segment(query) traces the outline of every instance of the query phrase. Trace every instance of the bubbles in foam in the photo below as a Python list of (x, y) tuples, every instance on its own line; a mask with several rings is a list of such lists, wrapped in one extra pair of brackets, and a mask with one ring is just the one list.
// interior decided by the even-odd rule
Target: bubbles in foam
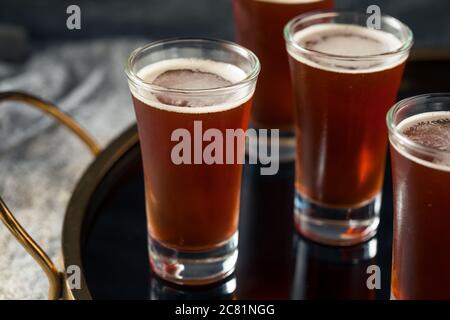
[(416, 143), (443, 151), (450, 151), (450, 113), (448, 118), (440, 118), (424, 119), (402, 130), (402, 134), (403, 134)]
[[(218, 88), (230, 85), (232, 82), (228, 81), (216, 74), (208, 72), (204, 72), (196, 70), (182, 69), (178, 70), (172, 70), (166, 71), (156, 77), (151, 83), (165, 88), (189, 90), (198, 89), (207, 89)], [(185, 107), (202, 107), (217, 104), (224, 102), (220, 97), (203, 97), (199, 98), (195, 97), (179, 97), (179, 95), (159, 93), (155, 95), (160, 102), (169, 105)]]
[(318, 35), (317, 38), (303, 40), (304, 44), (307, 48), (325, 53), (344, 56), (364, 56), (376, 54), (381, 54), (389, 51), (389, 46), (377, 40), (362, 35), (342, 32), (344, 33), (338, 33), (334, 35)]
[[(398, 131), (412, 141), (416, 143), (436, 150), (437, 152), (434, 158), (429, 159), (432, 163), (437, 165), (439, 169), (450, 170), (450, 111), (443, 111), (441, 112), (429, 112), (413, 116), (402, 121), (397, 127)], [(425, 161), (418, 159), (414, 160), (420, 160), (420, 163), (425, 164)], [(407, 156), (411, 158), (413, 156)]]
[(393, 35), (384, 31), (366, 28), (366, 27), (355, 25), (337, 24), (327, 23), (326, 24), (314, 25), (299, 31), (294, 35), (294, 41), (304, 48), (322, 53), (342, 57), (342, 58), (327, 57), (310, 54), (297, 53), (293, 49), (289, 49), (290, 54), (299, 61), (314, 67), (335, 72), (348, 73), (363, 73), (376, 72), (395, 67), (406, 60), (408, 54), (401, 54), (391, 57), (385, 57), (378, 59), (365, 59), (363, 58), (393, 52), (399, 49), (402, 45), (401, 41)]
[(182, 69), (180, 70), (170, 70), (163, 73), (157, 76), (152, 82), (154, 84), (163, 87), (167, 88), (180, 89), (204, 89), (217, 88), (229, 85), (233, 83), (225, 79), (216, 74), (212, 73), (186, 69)]
[[(241, 69), (235, 65), (209, 60), (190, 58), (173, 59), (165, 60), (148, 65), (139, 70), (137, 74), (144, 82), (156, 85), (165, 89), (184, 90), (203, 90), (221, 88), (228, 86), (241, 81), (246, 78), (246, 73)], [(228, 94), (214, 94), (196, 93), (192, 91), (188, 93), (170, 92), (159, 92), (153, 93), (143, 89), (132, 87), (131, 90), (134, 96), (150, 106), (176, 112), (193, 113), (217, 112), (236, 107), (248, 100), (253, 92), (248, 88), (238, 89)]]
[(164, 60), (147, 65), (138, 71), (138, 76), (146, 82), (151, 83), (159, 76), (162, 74), (172, 70), (189, 70), (214, 74), (232, 83), (238, 82), (242, 80), (246, 77), (246, 73), (241, 69), (234, 65), (216, 61), (192, 58), (178, 58), (174, 59)]

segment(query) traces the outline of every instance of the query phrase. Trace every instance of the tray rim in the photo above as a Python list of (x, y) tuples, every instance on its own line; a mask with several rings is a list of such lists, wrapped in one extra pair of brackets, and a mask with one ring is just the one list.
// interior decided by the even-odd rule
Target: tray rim
[(79, 300), (93, 300), (86, 280), (84, 272), (81, 254), (81, 245), (83, 225), (88, 208), (91, 203), (91, 199), (100, 184), (113, 166), (131, 149), (137, 144), (139, 140), (136, 124), (133, 124), (115, 138), (100, 154), (87, 168), (78, 182), (73, 192), (69, 202), (63, 224), (61, 243), (61, 253), (63, 272), (64, 276), (68, 266), (75, 265), (79, 267), (81, 271), (80, 276), (80, 289), (71, 289), (64, 278), (65, 298)]

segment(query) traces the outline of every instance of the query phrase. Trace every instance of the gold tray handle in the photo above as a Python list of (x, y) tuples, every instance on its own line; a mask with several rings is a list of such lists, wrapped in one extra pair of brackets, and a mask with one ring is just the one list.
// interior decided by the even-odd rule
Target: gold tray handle
[[(35, 260), (41, 267), (48, 277), (49, 285), (49, 292), (48, 296), (50, 300), (59, 299), (62, 295), (62, 285), (63, 277), (49, 257), (29, 235), (15, 218), (0, 196), (0, 218), (13, 235), (25, 249)], [(22, 102), (46, 113), (54, 118), (70, 130), (84, 142), (90, 150), (95, 157), (100, 153), (101, 149), (95, 140), (77, 123), (68, 115), (51, 103), (42, 100), (34, 96), (25, 93), (17, 92), (0, 92), (0, 103), (7, 101), (13, 101)]]

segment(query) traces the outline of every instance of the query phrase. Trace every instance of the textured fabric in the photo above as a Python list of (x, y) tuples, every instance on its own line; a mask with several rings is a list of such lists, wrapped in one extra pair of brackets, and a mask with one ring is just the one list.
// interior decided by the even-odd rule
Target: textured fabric
[[(3, 103), (0, 108), (0, 194), (18, 219), (34, 238), (58, 265), (60, 260), (61, 236), (62, 224), (66, 207), (72, 191), (83, 172), (92, 160), (89, 150), (69, 132), (54, 121), (31, 108), (14, 103)], [(126, 58), (131, 50), (142, 44), (142, 40), (97, 40), (47, 45), (37, 50), (25, 63), (18, 65), (0, 63), (0, 91), (19, 90), (33, 94), (53, 102), (71, 115), (97, 139), (99, 143), (103, 146), (129, 126), (134, 120), (133, 109), (123, 68)], [(0, 223), (0, 299), (45, 299), (47, 295), (47, 281), (45, 275), (32, 259), (10, 234), (4, 226)]]

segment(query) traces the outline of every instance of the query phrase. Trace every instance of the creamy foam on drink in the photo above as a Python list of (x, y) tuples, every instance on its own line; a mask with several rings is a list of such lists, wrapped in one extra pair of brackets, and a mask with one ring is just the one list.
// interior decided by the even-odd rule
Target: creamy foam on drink
[[(137, 76), (146, 83), (155, 85), (165, 89), (184, 90), (204, 90), (222, 88), (244, 80), (247, 74), (241, 69), (234, 65), (215, 61), (190, 58), (179, 58), (160, 61), (146, 66), (137, 72)], [(247, 88), (234, 90), (232, 93), (226, 95), (214, 93), (197, 93), (191, 92), (188, 94), (173, 92), (162, 92), (152, 93), (147, 90), (131, 87), (131, 91), (136, 98), (151, 106), (171, 111), (187, 113), (201, 113), (222, 111), (236, 107), (247, 101), (253, 93)]]
[(156, 77), (152, 82), (154, 84), (165, 88), (182, 89), (192, 90), (193, 89), (204, 89), (217, 88), (230, 85), (233, 83), (214, 73), (206, 72), (197, 70), (185, 69), (180, 70), (169, 70), (164, 72)]
[(404, 120), (398, 124), (397, 129), (400, 133), (416, 143), (437, 150), (437, 157), (431, 160), (431, 162), (423, 160), (411, 155), (407, 155), (405, 151), (399, 150), (403, 155), (411, 159), (424, 165), (433, 167), (440, 170), (450, 171), (450, 111), (444, 111), (440, 112), (429, 112), (413, 116)]
[[(397, 51), (402, 45), (401, 41), (393, 35), (384, 31), (372, 29), (356, 25), (336, 24), (328, 23), (311, 26), (297, 32), (294, 36), (294, 41), (303, 48), (319, 52), (322, 54), (300, 53), (295, 51), (295, 49), (289, 49), (290, 54), (297, 60), (313, 67), (330, 71), (344, 73), (365, 73), (376, 72), (392, 68), (400, 64), (406, 60), (408, 54), (401, 54), (390, 57), (384, 57), (380, 59), (364, 59), (364, 57), (372, 56)], [(323, 54), (342, 57), (341, 59), (322, 55)], [(345, 59), (345, 57), (359, 57), (355, 59)]]

